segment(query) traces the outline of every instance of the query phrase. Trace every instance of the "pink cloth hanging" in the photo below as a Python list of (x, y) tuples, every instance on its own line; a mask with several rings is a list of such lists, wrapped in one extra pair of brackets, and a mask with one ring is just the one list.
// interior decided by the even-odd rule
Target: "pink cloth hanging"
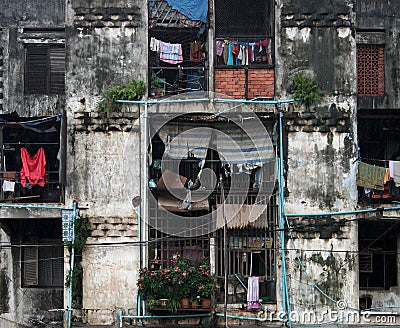
[(20, 172), (20, 178), (22, 186), (25, 188), (27, 183), (33, 186), (38, 185), (42, 187), (45, 185), (45, 179), (46, 169), (45, 171), (46, 159), (45, 154), (43, 148), (39, 148), (38, 152), (34, 156), (30, 156), (29, 152), (25, 148), (21, 148), (20, 151), (21, 152), (22, 168)]
[(259, 277), (249, 277), (248, 280), (247, 301), (247, 309), (258, 309), (259, 307)]

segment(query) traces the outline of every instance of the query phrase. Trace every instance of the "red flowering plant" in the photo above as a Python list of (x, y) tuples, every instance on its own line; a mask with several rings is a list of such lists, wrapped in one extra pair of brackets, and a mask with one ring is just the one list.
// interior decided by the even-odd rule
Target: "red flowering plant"
[[(178, 255), (174, 255), (171, 259), (171, 266), (156, 270), (151, 270), (144, 268), (139, 271), (139, 277), (137, 284), (140, 294), (144, 300), (153, 302), (164, 298), (171, 300), (167, 301), (172, 305), (184, 298), (195, 299), (200, 299), (210, 298), (220, 288), (215, 278), (211, 275), (209, 262), (204, 258), (201, 259), (200, 265), (196, 265), (195, 262), (188, 257), (182, 258)], [(174, 310), (176, 310), (174, 305)]]
[(176, 291), (177, 297), (182, 298), (188, 298), (193, 295), (196, 291), (196, 287), (198, 276), (198, 269), (193, 260), (189, 257), (184, 258), (179, 258), (176, 262), (174, 268), (174, 278), (177, 278), (174, 281), (174, 288)]
[(171, 285), (172, 279), (171, 271), (169, 269), (151, 270), (144, 268), (139, 271), (139, 278), (137, 284), (141, 296), (145, 300), (158, 300), (164, 298), (169, 298), (167, 285)]
[(214, 294), (220, 290), (220, 286), (217, 282), (216, 278), (211, 274), (211, 266), (208, 260), (202, 257), (199, 267), (197, 285), (197, 294), (203, 299), (210, 299)]

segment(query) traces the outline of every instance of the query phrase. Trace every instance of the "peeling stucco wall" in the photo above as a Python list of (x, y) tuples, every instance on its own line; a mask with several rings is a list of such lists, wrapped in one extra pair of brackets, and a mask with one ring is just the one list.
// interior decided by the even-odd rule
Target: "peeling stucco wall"
[(140, 194), (140, 130), (138, 107), (126, 108), (121, 105), (121, 111), (105, 117), (99, 117), (96, 107), (102, 93), (111, 86), (126, 84), (132, 79), (146, 81), (147, 71), (147, 10), (146, 3), (142, 1), (102, 1), (82, 1), (74, 0), (67, 3), (66, 18), (66, 36), (67, 70), (66, 103), (68, 122), (68, 151), (66, 201), (77, 200), (80, 214), (88, 216), (91, 230), (82, 258), (83, 278), (83, 298), (82, 321), (92, 324), (112, 324), (116, 320), (113, 315), (117, 308), (126, 311), (135, 307), (136, 274), (138, 270), (137, 225), (137, 214), (132, 204), (132, 198)]
[[(351, 1), (288, 1), (278, 1), (276, 13), (276, 62), (277, 98), (292, 98), (294, 74), (300, 73), (308, 77), (314, 77), (323, 93), (323, 97), (320, 103), (309, 108), (297, 103), (284, 108), (285, 208), (287, 213), (318, 213), (351, 210), (355, 209), (357, 204), (356, 173), (355, 161), (357, 152), (356, 99), (355, 15)], [(357, 250), (357, 224), (352, 222), (353, 216), (344, 217), (304, 217), (289, 219), (290, 224), (294, 227), (291, 234), (286, 234), (286, 265), (289, 293), (293, 311), (299, 314), (309, 311), (323, 312), (327, 310), (337, 309), (335, 301), (343, 300), (352, 306), (358, 307), (358, 262), (354, 254)], [(281, 263), (278, 263), (278, 279), (281, 286)], [(340, 218), (345, 220), (343, 224), (339, 224)]]
[[(20, 1), (6, 2), (2, 3), (3, 7), (0, 16), (0, 25), (3, 29), (0, 33), (3, 47), (2, 60), (2, 80), (4, 84), (2, 113), (10, 113), (15, 111), (21, 116), (27, 117), (46, 116), (61, 114), (65, 104), (65, 99), (64, 95), (24, 95), (25, 44), (63, 43), (64, 39), (65, 5), (64, 1), (57, 0), (50, 3), (43, 0), (35, 0), (33, 1)], [(37, 31), (44, 28), (51, 30), (58, 30), (57, 32), (47, 33), (38, 37)]]

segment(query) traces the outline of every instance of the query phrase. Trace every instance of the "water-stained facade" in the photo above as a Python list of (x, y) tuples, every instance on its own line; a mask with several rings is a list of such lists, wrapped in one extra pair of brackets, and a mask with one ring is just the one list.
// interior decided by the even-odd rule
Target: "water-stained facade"
[[(72, 319), (95, 325), (119, 325), (121, 312), (126, 316), (138, 314), (137, 280), (140, 267), (156, 268), (167, 264), (171, 254), (210, 258), (212, 271), (223, 283), (226, 262), (229, 258), (228, 314), (232, 323), (242, 322), (244, 316), (254, 317), (254, 313), (240, 311), (248, 302), (239, 296), (237, 275), (245, 280), (250, 276), (260, 276), (259, 296), (270, 311), (297, 314), (283, 319), (304, 321), (304, 313), (333, 311), (345, 303), (351, 309), (397, 306), (400, 294), (398, 288), (399, 279), (397, 211), (388, 209), (398, 200), (396, 178), (388, 179), (378, 189), (370, 188), (357, 176), (361, 163), (386, 168), (398, 157), (399, 84), (397, 3), (378, 1), (254, 1), (244, 7), (241, 1), (197, 1), (194, 8), (172, 1), (58, 1), (50, 3), (36, 0), (2, 4), (0, 19), (0, 55), (1, 197), (0, 322), (6, 327), (56, 322), (61, 326), (71, 299), (68, 279), (70, 262), (69, 249), (62, 241), (62, 210), (76, 204), (86, 245), (78, 254), (74, 265), (80, 276), (74, 283)], [(218, 179), (231, 187), (233, 174), (243, 175), (242, 166), (227, 166), (219, 152), (222, 148), (214, 138), (203, 132), (212, 129), (237, 137), (224, 116), (235, 106), (243, 106), (257, 117), (270, 137), (270, 150), (283, 158), (282, 174), (266, 170), (260, 179), (260, 165), (244, 167), (249, 183), (244, 194), (226, 203), (228, 211), (242, 203), (241, 214), (228, 223), (227, 236), (229, 243), (225, 258), (224, 235), (218, 216), (223, 197)], [(169, 146), (168, 136), (201, 127), (203, 153), (196, 150), (180, 164), (177, 188), (187, 196), (189, 179), (193, 182), (205, 168), (211, 176), (202, 180), (204, 197), (198, 202), (194, 191), (190, 210), (170, 198), (160, 164), (173, 163), (177, 155)], [(104, 114), (97, 109), (101, 94), (112, 86), (123, 85), (132, 80), (143, 81), (147, 87), (141, 103), (121, 104)], [(44, 181), (27, 186), (21, 176), (25, 150), (33, 157), (41, 148), (46, 156)], [(188, 218), (208, 217), (217, 222), (215, 228), (184, 237), (174, 234), (172, 215)], [(320, 102), (308, 106), (295, 98), (295, 76), (314, 78), (322, 92)], [(215, 320), (223, 320), (224, 292), (214, 298)], [(261, 204), (264, 208), (254, 219), (244, 212)], [(176, 56), (167, 58), (160, 48), (172, 44)], [(253, 102), (243, 104), (222, 102), (225, 96)], [(186, 140), (188, 148), (202, 148), (189, 135)], [(258, 203), (260, 190), (268, 190), (268, 200)], [(141, 198), (139, 205), (132, 201), (137, 195)]]

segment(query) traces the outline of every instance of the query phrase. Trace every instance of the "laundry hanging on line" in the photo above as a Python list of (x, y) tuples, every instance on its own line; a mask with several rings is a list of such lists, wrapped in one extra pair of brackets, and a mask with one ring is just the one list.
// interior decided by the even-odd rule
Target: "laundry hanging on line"
[(234, 40), (230, 40), (227, 39), (223, 40), (216, 40), (216, 51), (217, 59), (219, 64), (224, 64), (229, 66), (234, 65), (249, 65), (253, 63), (260, 63), (264, 62), (272, 65), (272, 43), (270, 39), (266, 39), (254, 42), (245, 42)]
[(45, 185), (46, 181), (45, 182), (46, 170), (45, 168), (46, 164), (46, 159), (44, 149), (41, 147), (34, 156), (30, 155), (26, 148), (22, 147), (20, 151), (22, 164), (22, 168), (20, 172), (20, 178), (22, 186), (25, 188), (28, 186), (33, 186), (38, 185), (42, 187)]

